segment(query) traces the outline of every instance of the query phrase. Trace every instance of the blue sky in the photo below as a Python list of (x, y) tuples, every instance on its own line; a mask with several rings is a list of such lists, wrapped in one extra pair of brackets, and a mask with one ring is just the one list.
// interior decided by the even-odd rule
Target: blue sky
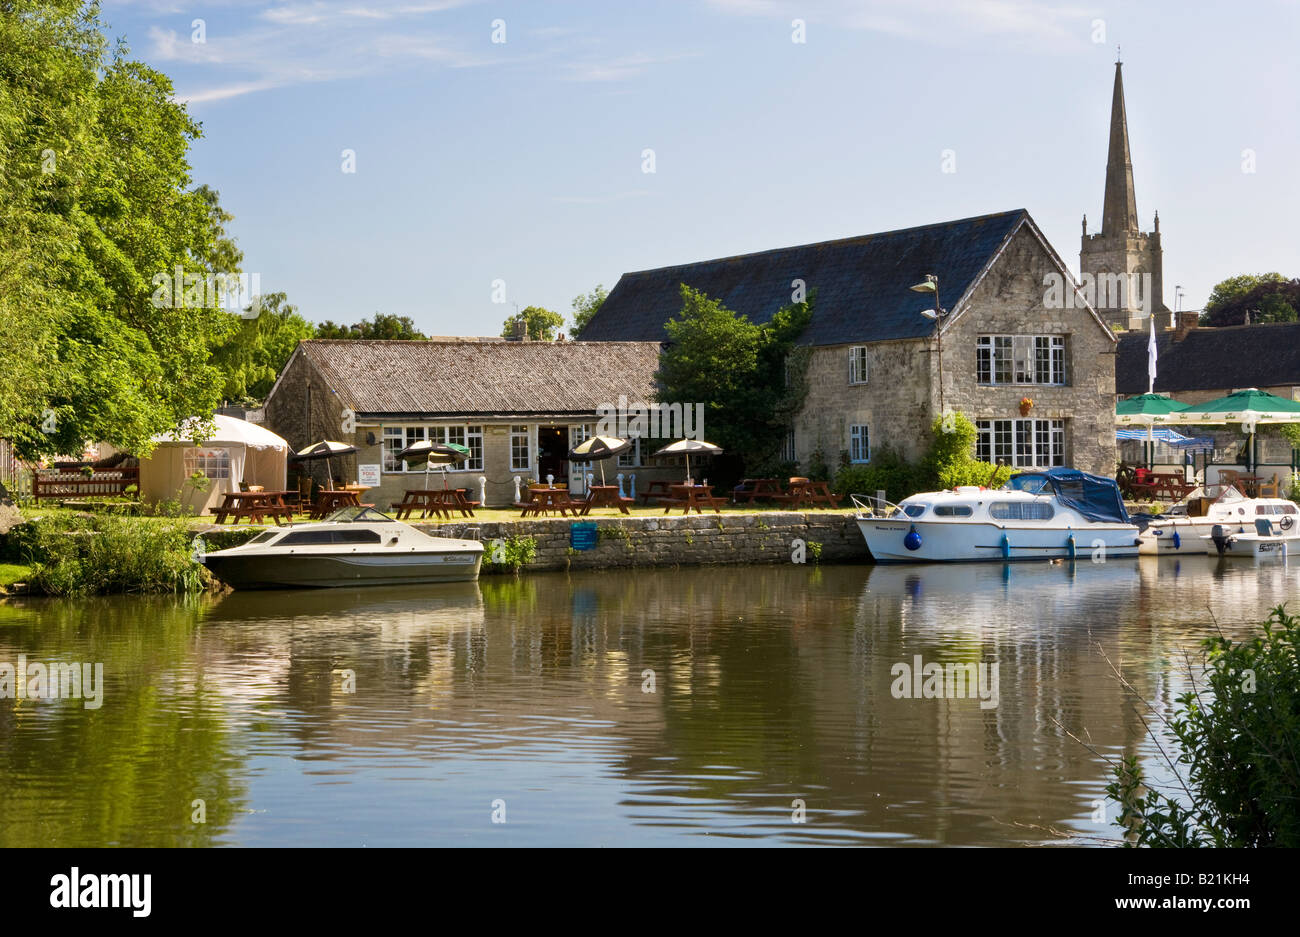
[[(1300, 56), (1300, 3), (1268, 0), (1235, 6), (1178, 1), (1111, 4), (1017, 0), (683, 0), (679, 2), (511, 2), (464, 0), (104, 1), (104, 18), (136, 55), (169, 74), (205, 133), (192, 152), (195, 180), (219, 189), (249, 271), (259, 273), (264, 291), (284, 290), (309, 319), (352, 322), (377, 311), (410, 316), (428, 334), (493, 335), (517, 302), (569, 313), (572, 298), (601, 282), (610, 289), (623, 272), (1025, 207), (1076, 272), (1081, 216), (1100, 226), (1113, 62), (1121, 44), (1139, 215), (1144, 231), (1158, 208), (1165, 251), (1165, 302), (1173, 308), (1175, 284), (1184, 287), (1183, 308), (1199, 308), (1215, 282), (1234, 273), (1273, 270), (1300, 276)], [(506, 304), (493, 303), (494, 280), (505, 281)], [(355, 151), (355, 173), (343, 173), (343, 150)], [(806, 42), (792, 42), (795, 19), (803, 20)], [(645, 149), (653, 149), (655, 173), (643, 172)], [(953, 150), (956, 172), (944, 172), (944, 150)], [(505, 42), (492, 42), (497, 20), (505, 22)], [(205, 42), (193, 42), (195, 19), (202, 19)]]

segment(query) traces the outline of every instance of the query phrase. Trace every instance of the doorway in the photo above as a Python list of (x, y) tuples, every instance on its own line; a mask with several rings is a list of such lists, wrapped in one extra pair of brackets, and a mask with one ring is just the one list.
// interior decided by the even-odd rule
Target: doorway
[(568, 434), (567, 427), (539, 427), (537, 432), (538, 444), (538, 481), (546, 482), (548, 474), (554, 476), (555, 485), (567, 484), (567, 470)]

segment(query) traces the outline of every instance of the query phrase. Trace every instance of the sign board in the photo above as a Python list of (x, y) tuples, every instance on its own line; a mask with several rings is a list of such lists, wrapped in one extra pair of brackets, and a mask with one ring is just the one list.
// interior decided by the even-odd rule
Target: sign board
[(598, 542), (597, 524), (590, 522), (578, 522), (570, 524), (570, 547), (575, 550), (583, 551), (594, 549)]
[(376, 487), (380, 485), (381, 481), (381, 465), (377, 464), (367, 464), (363, 465), (358, 465), (358, 481), (360, 485), (371, 487)]

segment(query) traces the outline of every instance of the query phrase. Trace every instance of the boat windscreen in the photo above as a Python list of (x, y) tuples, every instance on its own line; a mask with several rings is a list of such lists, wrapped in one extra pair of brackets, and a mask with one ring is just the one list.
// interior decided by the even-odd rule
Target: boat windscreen
[(1074, 509), (1089, 520), (1127, 524), (1131, 522), (1123, 502), (1117, 483), (1112, 479), (1066, 468), (1052, 468), (1045, 474), (1059, 502)]
[(379, 522), (394, 522), (392, 518), (370, 507), (362, 506), (346, 506), (336, 511), (327, 517), (324, 521), (337, 523), (358, 522), (372, 523)]

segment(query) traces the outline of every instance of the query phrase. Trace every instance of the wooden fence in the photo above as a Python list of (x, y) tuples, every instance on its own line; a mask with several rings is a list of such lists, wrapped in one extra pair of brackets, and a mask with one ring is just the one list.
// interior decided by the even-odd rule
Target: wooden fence
[(96, 470), (88, 477), (79, 471), (82, 463), (60, 463), (53, 468), (37, 470), (32, 481), (32, 494), (35, 499), (72, 499), (84, 497), (100, 497), (123, 496), (128, 486), (135, 485), (138, 492), (139, 476), (139, 467), (128, 467)]

